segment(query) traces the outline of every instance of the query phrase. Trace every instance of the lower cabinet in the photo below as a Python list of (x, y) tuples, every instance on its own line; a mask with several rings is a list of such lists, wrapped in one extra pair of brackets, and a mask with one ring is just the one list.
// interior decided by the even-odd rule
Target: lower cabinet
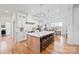
[(41, 52), (47, 48), (50, 44), (54, 42), (54, 35), (52, 34), (45, 36), (41, 38), (40, 39), (40, 52)]

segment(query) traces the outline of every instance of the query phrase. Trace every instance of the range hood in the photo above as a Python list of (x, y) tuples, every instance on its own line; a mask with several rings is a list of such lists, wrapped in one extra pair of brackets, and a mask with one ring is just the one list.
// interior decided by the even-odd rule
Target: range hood
[(25, 24), (36, 24), (33, 22), (25, 22)]

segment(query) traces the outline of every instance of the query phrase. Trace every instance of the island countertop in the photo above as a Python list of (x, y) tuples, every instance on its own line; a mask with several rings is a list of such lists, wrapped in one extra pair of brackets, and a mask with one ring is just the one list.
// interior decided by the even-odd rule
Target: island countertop
[(41, 32), (36, 32), (26, 34), (29, 35), (39, 37), (45, 36), (49, 34), (53, 34), (55, 32), (53, 31), (43, 31)]

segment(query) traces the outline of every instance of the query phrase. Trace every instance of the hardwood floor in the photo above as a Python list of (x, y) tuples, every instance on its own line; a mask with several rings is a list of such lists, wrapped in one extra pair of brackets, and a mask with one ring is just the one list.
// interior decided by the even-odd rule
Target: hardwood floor
[[(55, 36), (54, 45), (53, 43), (46, 48), (47, 49), (40, 53), (43, 54), (78, 54), (79, 52), (79, 45), (73, 45), (67, 44), (67, 42), (65, 41), (67, 41), (64, 36)], [(15, 45), (15, 48), (13, 52), (15, 54), (37, 54), (37, 52), (28, 48), (26, 39), (25, 41), (20, 42)]]

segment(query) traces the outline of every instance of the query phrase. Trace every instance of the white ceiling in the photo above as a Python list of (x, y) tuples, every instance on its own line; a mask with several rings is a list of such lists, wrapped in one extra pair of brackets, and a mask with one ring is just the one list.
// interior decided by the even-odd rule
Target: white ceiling
[(14, 11), (20, 11), (26, 13), (27, 13), (28, 9), (28, 5), (21, 4), (23, 5), (19, 4), (0, 4), (0, 10), (8, 10), (14, 12), (12, 11), (16, 12)]
[[(7, 11), (8, 9), (10, 13), (11, 10), (12, 13), (20, 11), (20, 12), (27, 13), (29, 14), (29, 18), (32, 18), (32, 15), (34, 19), (40, 19), (39, 17), (41, 16), (43, 21), (45, 19), (46, 20), (47, 18), (47, 20), (51, 19), (49, 20), (53, 19), (51, 20), (55, 19), (53, 20), (59, 19), (68, 18), (66, 16), (68, 15), (68, 11), (71, 10), (69, 8), (73, 5), (69, 4), (0, 4), (0, 10), (8, 12)], [(36, 18), (36, 17), (37, 17), (38, 18)]]
[[(62, 10), (62, 8), (67, 6), (69, 4), (63, 4), (65, 5), (61, 4), (0, 4), (0, 10), (8, 10), (13, 12), (14, 11), (20, 11), (26, 13), (30, 11), (30, 9), (33, 13), (33, 10), (32, 9), (36, 10), (40, 10), (45, 9), (43, 10), (48, 9), (52, 8), (56, 10), (57, 8), (61, 8)], [(34, 12), (36, 12), (35, 10)]]

